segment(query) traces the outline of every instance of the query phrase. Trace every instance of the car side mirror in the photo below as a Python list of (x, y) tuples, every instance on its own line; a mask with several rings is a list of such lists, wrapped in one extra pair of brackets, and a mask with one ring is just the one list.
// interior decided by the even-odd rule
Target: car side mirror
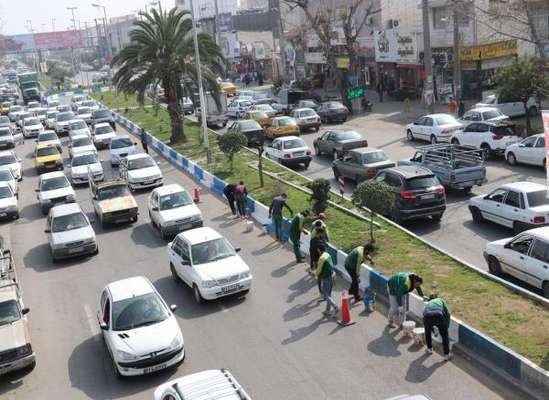
[(26, 307), (22, 309), (21, 312), (24, 315), (28, 314), (30, 312), (30, 308)]
[(520, 142), (519, 147), (525, 147), (525, 146), (522, 142), (521, 144)]
[(241, 249), (242, 248), (239, 247), (235, 248), (235, 252), (237, 252), (237, 253), (241, 251)]
[(41, 191), (38, 189), (33, 190), (38, 193)]
[(159, 210), (159, 208), (157, 207), (152, 207), (152, 211), (158, 212)]
[(106, 324), (104, 321), (100, 321), (99, 324), (100, 329), (103, 330), (107, 330), (108, 328), (107, 322)]
[(44, 232), (47, 233), (51, 233), (51, 229), (45, 229)]
[(176, 310), (177, 308), (178, 307), (174, 304), (170, 305), (169, 307), (172, 312)]
[(511, 247), (511, 242), (509, 242), (505, 244), (504, 247), (506, 249), (510, 249)]

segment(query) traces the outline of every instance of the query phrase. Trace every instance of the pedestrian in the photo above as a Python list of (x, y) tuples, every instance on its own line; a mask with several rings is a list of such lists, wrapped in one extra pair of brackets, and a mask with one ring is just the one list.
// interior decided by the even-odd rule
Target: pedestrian
[(293, 216), (293, 212), (286, 202), (288, 196), (284, 193), (283, 193), (273, 199), (269, 209), (269, 218), (272, 218), (275, 228), (275, 235), (276, 239), (282, 241), (282, 230), (283, 216), (282, 214), (284, 206)]
[(228, 183), (223, 190), (223, 192), (225, 196), (226, 197), (233, 216), (237, 216), (237, 210), (235, 204), (235, 195), (236, 185), (234, 184)]
[(296, 262), (300, 263), (304, 261), (304, 257), (300, 249), (300, 240), (301, 234), (304, 230), (304, 224), (305, 220), (310, 214), (309, 210), (305, 210), (300, 213), (297, 213), (293, 219), (290, 226), (289, 235), (293, 245), (294, 254), (296, 258)]
[(248, 194), (247, 189), (243, 181), (240, 181), (238, 185), (235, 186), (235, 191), (234, 191), (237, 208), (238, 213), (240, 218), (245, 218), (246, 216), (246, 204), (247, 196)]
[[(316, 269), (319, 255), (318, 252), (319, 247), (322, 245), (326, 247), (328, 244), (327, 236), (325, 230), (320, 226), (318, 225), (313, 227), (311, 234), (314, 232), (314, 237), (312, 234), (309, 243), (310, 265), (310, 269), (307, 271), (313, 276)], [(321, 279), (317, 277), (317, 283), (320, 295), (322, 297)]]
[(452, 115), (456, 115), (457, 108), (458, 106), (454, 98), (452, 96), (448, 104), (448, 109), (450, 114)]
[(250, 83), (251, 79), (251, 77), (249, 73), (246, 73), (244, 77), (245, 82), (245, 86), (248, 87)]
[(464, 103), (462, 99), (460, 99), (458, 109), (458, 117), (460, 118), (464, 115), (465, 111), (465, 107)]
[[(323, 314), (327, 317), (338, 313), (338, 307), (331, 297), (335, 275), (334, 267), (332, 258), (328, 252), (326, 252), (326, 246), (322, 244), (318, 247), (318, 260), (315, 274), (321, 281), (321, 286), (323, 298), (326, 302), (326, 308)], [(331, 310), (333, 307), (333, 313)]]
[(140, 138), (143, 149), (147, 154), (149, 153), (148, 151), (147, 134), (144, 128), (141, 128)]
[(397, 326), (401, 327), (405, 319), (408, 306), (408, 294), (415, 289), (419, 295), (423, 297), (423, 292), (421, 288), (423, 281), (421, 277), (415, 274), (408, 272), (400, 272), (390, 276), (387, 286), (388, 286), (389, 300), (390, 305), (388, 318), (390, 327), (395, 327), (395, 321), (397, 322)]
[(451, 315), (446, 302), (441, 298), (436, 295), (431, 295), (428, 302), (426, 303), (423, 314), (423, 320), (425, 331), (425, 337), (427, 349), (426, 350), (428, 354), (432, 354), (432, 335), (433, 327), (437, 327), (442, 338), (444, 355), (446, 361), (450, 360), (451, 356), (449, 344), (449, 336), (448, 331), (450, 323), (450, 319)]
[(383, 101), (383, 93), (384, 89), (383, 85), (381, 81), (379, 81), (376, 88), (379, 96), (379, 102), (382, 103)]
[(359, 302), (361, 298), (359, 291), (360, 273), (361, 266), (367, 258), (372, 264), (373, 261), (370, 255), (374, 250), (374, 246), (371, 242), (367, 242), (365, 245), (354, 248), (347, 256), (345, 262), (345, 268), (351, 277), (351, 284), (348, 293), (354, 297), (355, 302)]
[[(326, 218), (326, 214), (324, 213), (319, 213), (317, 219), (313, 221), (312, 225), (310, 226), (315, 227), (321, 227), (325, 236), (326, 240), (329, 241), (329, 233), (328, 228), (325, 222), (324, 222)], [(313, 229), (311, 233), (311, 238), (314, 238), (316, 234), (316, 229)]]
[(263, 74), (260, 70), (258, 73), (257, 79), (258, 77), (258, 84), (259, 86), (263, 86), (264, 82)]

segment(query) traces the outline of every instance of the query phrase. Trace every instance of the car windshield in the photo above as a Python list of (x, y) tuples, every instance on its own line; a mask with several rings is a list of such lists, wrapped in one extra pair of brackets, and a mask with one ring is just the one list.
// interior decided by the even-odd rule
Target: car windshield
[(81, 138), (77, 138), (72, 141), (73, 148), (74, 147), (78, 147), (91, 145), (92, 143), (91, 139), (88, 137), (85, 137)]
[(457, 121), (454, 116), (448, 115), (438, 115), (433, 119), (435, 119), (438, 125), (446, 125), (455, 124), (458, 122)]
[(153, 160), (149, 157), (144, 157), (140, 158), (128, 160), (127, 165), (127, 169), (129, 170), (133, 170), (152, 167), (155, 166), (154, 160)]
[(246, 130), (260, 130), (262, 129), (258, 122), (254, 120), (248, 120), (246, 121), (241, 121), (240, 124), (241, 129)]
[(1, 155), (0, 158), (0, 165), (4, 165), (13, 164), (18, 162), (16, 158), (13, 154), (7, 154), (5, 155)]
[(257, 104), (256, 109), (266, 111), (264, 112), (274, 111), (274, 109), (269, 105), (258, 105)]
[(36, 155), (37, 157), (41, 157), (55, 155), (60, 154), (55, 146), (49, 146), (51, 147), (46, 147), (38, 149)]
[(212, 262), (235, 255), (235, 250), (225, 238), (220, 238), (193, 245), (191, 249), (192, 255), (193, 265), (198, 265)]
[(78, 109), (78, 114), (80, 115), (85, 114), (89, 114), (91, 113), (91, 109), (88, 107), (81, 107), (79, 108)]
[(486, 98), (481, 102), (484, 104), (496, 104), (496, 98), (495, 96), (491, 96)]
[(106, 126), (96, 127), (95, 130), (95, 134), (98, 135), (110, 133), (114, 133), (113, 129), (109, 126), (108, 125)]
[(338, 132), (336, 135), (337, 140), (346, 140), (357, 139), (361, 139), (361, 135), (354, 131), (345, 131), (343, 132)]
[(279, 119), (279, 125), (282, 126), (294, 126), (296, 125), (296, 121), (292, 119), (289, 118)]
[(55, 233), (58, 232), (63, 232), (77, 229), (82, 228), (88, 226), (88, 222), (86, 218), (82, 212), (76, 212), (76, 213), (55, 217), (52, 222), (52, 226), (51, 231)]
[(9, 124), (10, 122), (9, 118), (6, 116), (0, 116), (0, 125), (2, 125)]
[(38, 140), (41, 142), (45, 141), (49, 141), (58, 139), (57, 135), (53, 132), (48, 132), (40, 135)]
[(336, 102), (332, 102), (327, 104), (327, 107), (331, 110), (345, 109), (345, 106), (343, 104)]
[(93, 117), (96, 118), (100, 118), (109, 117), (111, 116), (111, 112), (108, 110), (104, 109), (102, 110), (98, 110), (93, 112)]
[(83, 121), (79, 121), (70, 124), (70, 129), (73, 130), (78, 130), (85, 129), (87, 128), (87, 124)]
[(24, 125), (27, 126), (36, 125), (40, 124), (40, 120), (37, 118), (29, 118), (24, 121)]
[(543, 205), (549, 205), (549, 200), (547, 197), (547, 190), (539, 190), (541, 191), (531, 192), (526, 194), (527, 196), (529, 207), (535, 207)]
[(97, 163), (97, 156), (94, 154), (85, 154), (83, 155), (75, 156), (72, 161), (72, 166), (75, 167)]
[(362, 156), (363, 164), (368, 164), (380, 162), (388, 160), (388, 158), (386, 154), (382, 151), (376, 151), (378, 152), (374, 152), (363, 154)]
[(304, 110), (300, 112), (300, 116), (302, 117), (306, 117), (315, 116), (316, 114), (314, 110)]
[(19, 306), (16, 300), (8, 300), (0, 303), (0, 325), (4, 325), (12, 323), (19, 320), (21, 318), (21, 314)]
[(59, 122), (63, 122), (68, 121), (74, 118), (74, 114), (71, 112), (61, 112), (63, 113), (58, 113), (56, 116), (56, 120)]
[(165, 320), (169, 317), (169, 313), (160, 298), (156, 293), (150, 293), (137, 296), (114, 302), (112, 312), (113, 330), (120, 331), (129, 330), (144, 326), (155, 324)]
[(295, 139), (290, 139), (285, 141), (284, 144), (284, 149), (290, 149), (301, 148), (306, 147), (306, 145), (302, 139), (297, 138)]
[(482, 112), (483, 118), (483, 120), (488, 120), (490, 119), (499, 117), (503, 115), (498, 109), (492, 109), (494, 110), (490, 110)]
[(133, 145), (132, 141), (128, 138), (120, 138), (116, 139), (113, 139), (111, 143), (111, 149), (117, 149), (129, 147), (133, 146)]
[(3, 199), (13, 197), (13, 194), (11, 188), (8, 186), (0, 186), (0, 199)]
[(193, 204), (193, 201), (190, 196), (186, 191), (183, 191), (161, 196), (159, 200), (159, 210), (168, 210), (188, 205)]
[(69, 182), (65, 176), (57, 176), (59, 177), (55, 177), (47, 179), (42, 180), (40, 191), (47, 191), (59, 189), (71, 186)]
[(6, 170), (0, 170), (0, 181), (5, 182), (14, 180), (14, 178), (10, 170), (8, 169), (4, 169)]
[(11, 133), (9, 129), (0, 129), (0, 136), (9, 136)]
[(420, 177), (413, 178), (406, 180), (406, 188), (412, 190), (416, 190), (440, 185), (438, 179), (434, 176), (422, 176)]
[(102, 201), (103, 200), (114, 199), (112, 198), (123, 197), (128, 196), (128, 191), (126, 186), (124, 185), (115, 185), (117, 186), (113, 186), (102, 188), (98, 191), (98, 200)]
[(57, 113), (58, 115), (58, 112), (56, 111), (50, 111), (49, 113), (48, 111), (46, 115), (48, 119), (50, 118), (54, 118)]

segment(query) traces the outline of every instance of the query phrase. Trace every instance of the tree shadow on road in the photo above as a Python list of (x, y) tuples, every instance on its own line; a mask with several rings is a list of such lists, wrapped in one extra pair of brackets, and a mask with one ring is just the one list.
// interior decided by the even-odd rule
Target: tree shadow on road
[(312, 312), (311, 311), (318, 308), (318, 302), (314, 299), (304, 304), (296, 304), (286, 311), (283, 316), (283, 320), (287, 322), (294, 320), (299, 319), (308, 315)]
[(297, 329), (290, 329), (290, 336), (282, 340), (281, 343), (282, 345), (286, 345), (297, 342), (313, 333), (321, 325), (325, 323), (331, 323), (333, 322), (327, 318), (323, 317), (315, 321), (311, 324)]
[(430, 378), (435, 371), (447, 362), (440, 360), (442, 361), (435, 362), (428, 366), (423, 363), (430, 357), (438, 357), (437, 355), (425, 353), (418, 358), (410, 363), (405, 377), (405, 380), (412, 383), (421, 383), (425, 381)]
[(271, 276), (274, 278), (280, 278), (285, 276), (292, 268), (292, 267), (296, 267), (298, 264), (294, 261), (290, 261), (292, 262), (289, 262), (285, 265), (278, 268), (272, 271), (271, 272)]
[(271, 242), (266, 246), (260, 249), (252, 251), (251, 254), (255, 256), (261, 256), (266, 254), (271, 253), (279, 249), (282, 245), (281, 243), (273, 239), (273, 241)]

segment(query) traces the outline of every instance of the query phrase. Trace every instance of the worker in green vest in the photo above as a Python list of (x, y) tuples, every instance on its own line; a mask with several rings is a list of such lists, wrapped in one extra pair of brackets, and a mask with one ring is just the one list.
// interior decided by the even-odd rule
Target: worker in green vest
[(419, 295), (423, 297), (424, 295), (421, 286), (424, 280), (419, 276), (409, 272), (399, 272), (390, 277), (388, 283), (389, 302), (390, 304), (389, 313), (388, 317), (390, 326), (395, 327), (395, 321), (399, 327), (401, 327), (405, 319), (408, 306), (408, 294), (415, 289)]
[(430, 355), (432, 352), (432, 335), (433, 327), (437, 327), (443, 342), (443, 348), (445, 360), (451, 360), (451, 355), (449, 345), (449, 336), (448, 331), (451, 319), (451, 315), (446, 302), (441, 298), (436, 295), (431, 295), (428, 302), (426, 303), (423, 314), (423, 320), (425, 331), (425, 336), (427, 348), (426, 350)]
[(305, 219), (310, 215), (309, 210), (305, 210), (300, 213), (297, 213), (292, 220), (289, 231), (289, 237), (292, 242), (293, 246), (293, 250), (296, 258), (296, 262), (300, 263), (304, 261), (304, 257), (300, 249), (300, 240), (301, 234), (304, 230)]
[(312, 222), (311, 227), (311, 239), (315, 237), (316, 237), (317, 228), (322, 228), (323, 230), (324, 235), (327, 241), (329, 242), (329, 235), (327, 226), (325, 222), (326, 217), (326, 213), (320, 213), (319, 215), (318, 213), (318, 218)]
[(361, 301), (361, 297), (359, 292), (360, 272), (361, 266), (367, 258), (373, 265), (373, 261), (370, 255), (375, 249), (373, 244), (368, 241), (365, 245), (356, 247), (348, 254), (344, 265), (351, 278), (351, 284), (348, 293), (354, 297), (355, 302)]
[[(331, 297), (334, 282), (335, 274), (333, 262), (331, 255), (326, 251), (326, 247), (323, 243), (318, 246), (318, 252), (319, 256), (316, 267), (315, 274), (319, 279), (320, 277), (323, 298), (326, 302), (326, 310), (322, 313), (326, 316), (337, 314), (338, 308), (336, 304)], [(333, 313), (331, 310), (333, 307)]]

